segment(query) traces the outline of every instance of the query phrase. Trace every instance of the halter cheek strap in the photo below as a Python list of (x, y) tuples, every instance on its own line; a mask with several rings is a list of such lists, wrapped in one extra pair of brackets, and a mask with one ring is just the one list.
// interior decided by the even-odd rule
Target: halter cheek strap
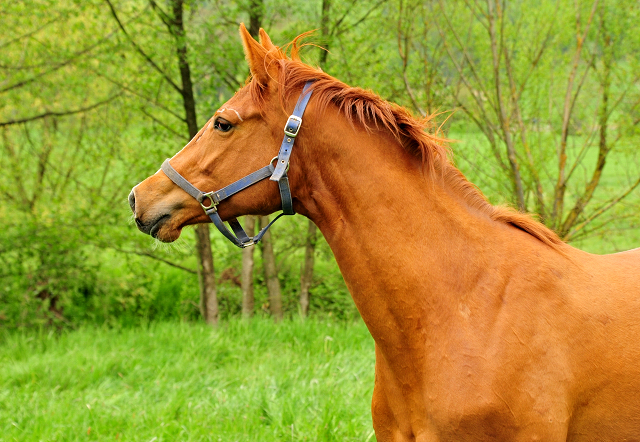
[(308, 92), (312, 82), (307, 82), (305, 85), (292, 114), (285, 125), (284, 131), (285, 135), (282, 142), (278, 156), (278, 160), (273, 174), (270, 181), (279, 181), (283, 178), (286, 178), (286, 173), (296, 136), (298, 135), (302, 122), (302, 116), (311, 96), (311, 92)]
[[(238, 247), (244, 248), (258, 243), (271, 225), (283, 215), (294, 215), (293, 205), (288, 178), (286, 174), (293, 146), (302, 124), (302, 116), (311, 96), (310, 87), (313, 82), (309, 81), (305, 85), (292, 114), (289, 118), (284, 129), (285, 135), (282, 142), (278, 156), (273, 159), (270, 164), (219, 190), (205, 193), (195, 187), (172, 167), (169, 159), (165, 160), (160, 168), (174, 183), (199, 202), (213, 223), (223, 235)], [(228, 221), (233, 233), (225, 226), (217, 211), (217, 205), (225, 199), (268, 177), (278, 183), (282, 204), (282, 212), (254, 237), (249, 237), (235, 217)], [(277, 165), (272, 165), (275, 160)]]

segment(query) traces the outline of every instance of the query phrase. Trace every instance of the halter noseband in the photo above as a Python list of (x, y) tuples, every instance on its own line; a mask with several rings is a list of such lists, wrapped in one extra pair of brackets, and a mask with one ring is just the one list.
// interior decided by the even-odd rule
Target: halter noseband
[[(205, 193), (195, 187), (171, 166), (170, 159), (166, 159), (160, 169), (178, 186), (198, 201), (213, 223), (223, 235), (241, 249), (258, 243), (271, 225), (283, 215), (295, 215), (287, 174), (291, 154), (295, 139), (300, 130), (302, 122), (302, 116), (312, 94), (309, 90), (312, 82), (308, 81), (305, 85), (292, 114), (285, 125), (284, 130), (285, 134), (278, 155), (266, 166), (219, 190)], [(249, 237), (235, 217), (228, 221), (233, 233), (225, 226), (217, 211), (217, 205), (225, 199), (268, 177), (273, 181), (277, 181), (281, 197), (283, 212), (275, 218), (254, 237)], [(272, 165), (275, 160), (277, 165)], [(205, 203), (208, 199), (210, 204)]]

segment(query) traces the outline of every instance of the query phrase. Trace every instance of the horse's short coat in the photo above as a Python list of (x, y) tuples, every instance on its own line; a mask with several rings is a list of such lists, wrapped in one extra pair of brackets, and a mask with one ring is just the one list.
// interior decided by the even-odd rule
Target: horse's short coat
[[(172, 161), (173, 167), (204, 191), (218, 189), (268, 164), (278, 150), (285, 122), (305, 81), (314, 80), (313, 92), (292, 157), (289, 175), (296, 211), (315, 221), (330, 245), (354, 300), (376, 343), (376, 377), (372, 405), (377, 441), (485, 441), (489, 440), (596, 441), (640, 441), (640, 250), (604, 256), (591, 255), (566, 245), (552, 232), (528, 216), (490, 205), (447, 159), (444, 141), (422, 130), (429, 121), (418, 121), (402, 108), (388, 104), (372, 93), (348, 86), (298, 60), (295, 41), (290, 59), (262, 32), (260, 45), (241, 27), (241, 35), (253, 77)], [(199, 205), (159, 171), (135, 188), (135, 215), (142, 229), (165, 241), (175, 241), (184, 225), (209, 221)], [(280, 202), (276, 183), (264, 181), (224, 201), (218, 208), (223, 220), (246, 214), (268, 214), (278, 210)]]

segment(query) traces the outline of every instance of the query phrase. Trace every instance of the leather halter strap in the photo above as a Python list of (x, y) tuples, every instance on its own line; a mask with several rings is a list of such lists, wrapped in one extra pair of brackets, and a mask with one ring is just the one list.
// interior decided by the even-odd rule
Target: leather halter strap
[[(270, 164), (219, 190), (205, 193), (199, 190), (175, 170), (168, 159), (163, 162), (161, 169), (174, 183), (199, 202), (213, 223), (223, 235), (238, 247), (244, 248), (258, 243), (272, 224), (283, 215), (294, 215), (293, 205), (288, 178), (286, 174), (293, 146), (302, 124), (302, 116), (311, 96), (312, 91), (308, 91), (313, 83), (309, 81), (305, 85), (292, 114), (288, 119), (284, 129), (285, 135), (282, 142), (278, 156), (273, 159)], [(217, 211), (217, 205), (225, 199), (268, 177), (273, 181), (278, 182), (283, 212), (275, 218), (254, 237), (248, 236), (236, 218), (228, 221), (233, 233), (225, 226)], [(277, 165), (272, 165), (275, 160)]]

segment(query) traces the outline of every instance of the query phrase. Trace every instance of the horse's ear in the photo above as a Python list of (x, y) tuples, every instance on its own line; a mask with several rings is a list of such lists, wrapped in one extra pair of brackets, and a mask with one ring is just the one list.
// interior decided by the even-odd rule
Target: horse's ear
[(240, 26), (240, 34), (243, 44), (245, 54), (250, 70), (252, 76), (261, 84), (268, 84), (269, 76), (266, 67), (266, 59), (267, 50), (251, 36), (243, 23)]
[(275, 46), (266, 32), (263, 28), (260, 28), (259, 33), (260, 40), (260, 44), (268, 51), (274, 50)]

